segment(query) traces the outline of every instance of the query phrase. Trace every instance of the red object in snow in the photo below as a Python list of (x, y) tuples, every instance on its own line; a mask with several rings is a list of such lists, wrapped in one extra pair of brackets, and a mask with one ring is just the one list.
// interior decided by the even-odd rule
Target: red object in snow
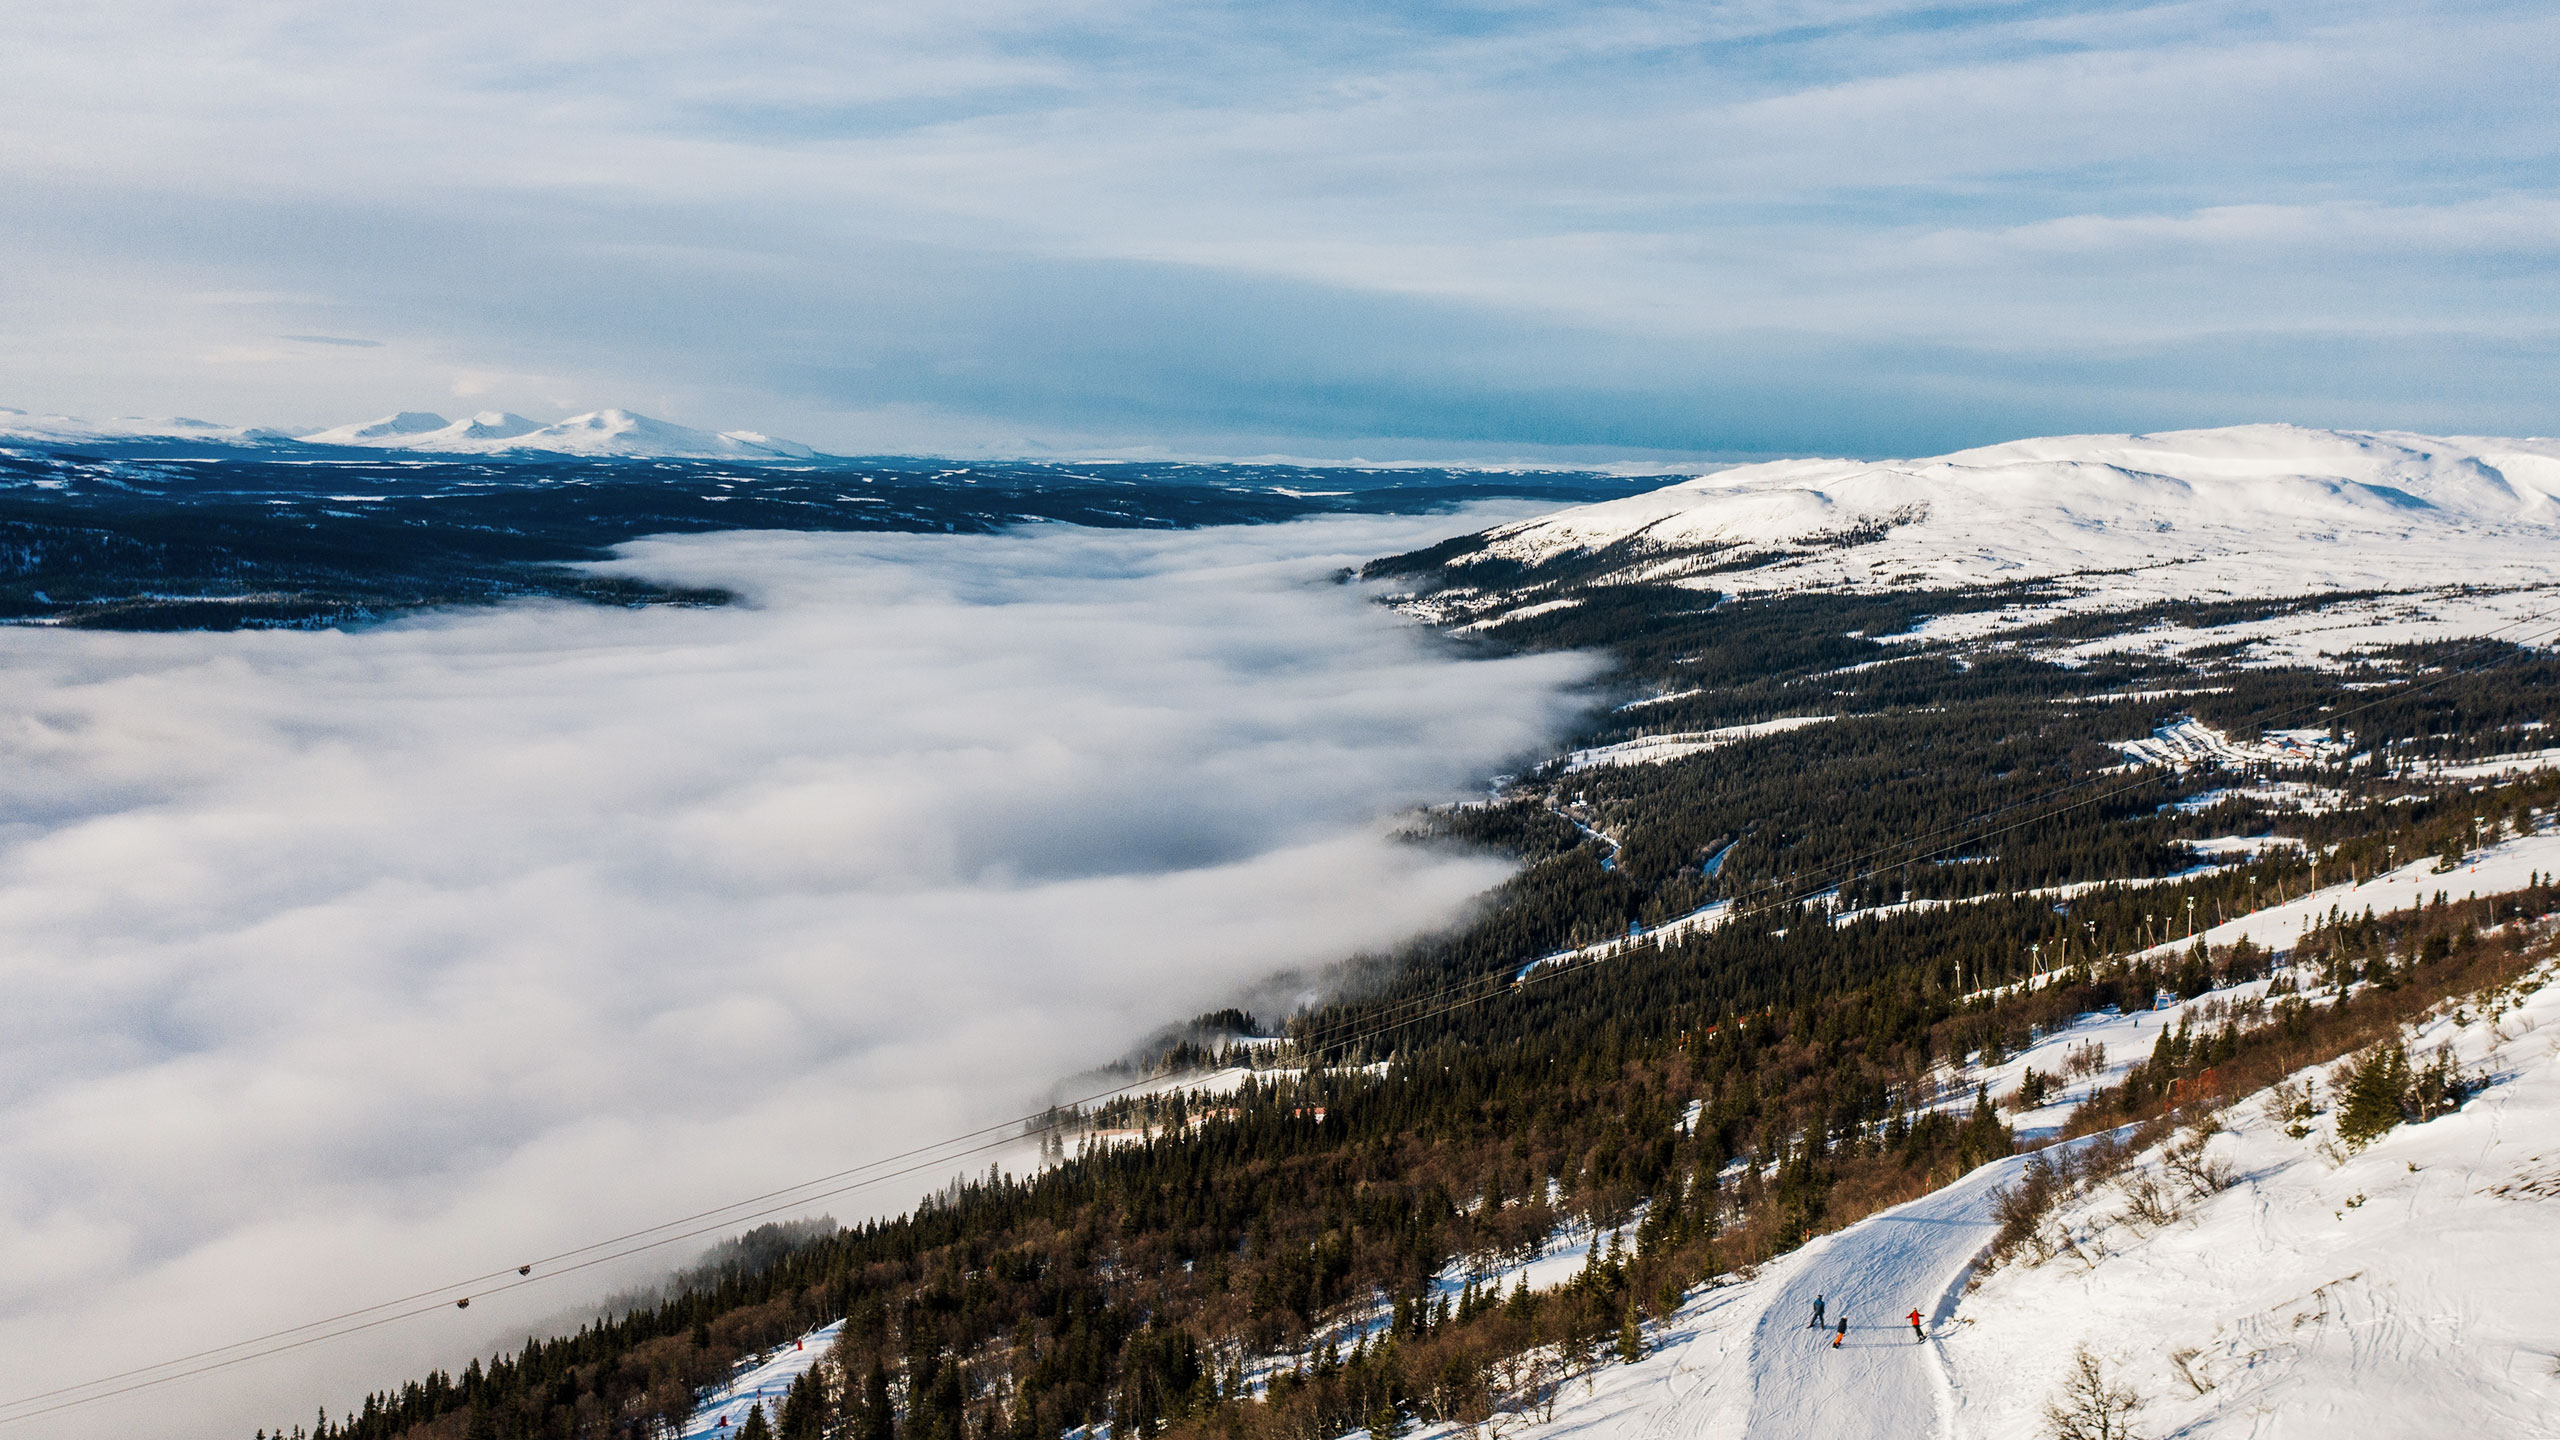
[(795, 1340), (795, 1351), (800, 1351), (805, 1349), (803, 1342)]

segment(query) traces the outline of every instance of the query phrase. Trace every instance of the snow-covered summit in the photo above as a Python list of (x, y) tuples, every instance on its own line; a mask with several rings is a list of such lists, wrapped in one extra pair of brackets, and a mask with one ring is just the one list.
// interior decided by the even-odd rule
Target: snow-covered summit
[(2129, 570), (2214, 557), (2404, 544), (2459, 545), (2467, 557), (2544, 563), (2560, 533), (2560, 441), (2439, 437), (2256, 425), (2212, 430), (2031, 439), (1915, 460), (1801, 459), (1745, 466), (1492, 531), (1484, 555), (1529, 563), (1607, 552), (1627, 568), (1617, 579), (1672, 579), (1712, 561), (1721, 585), (1752, 589), (1823, 585), (1982, 583)]
[(172, 441), (241, 445), (289, 444), (293, 437), (278, 429), (226, 425), (187, 417), (119, 417), (95, 420), (59, 415), (39, 415), (8, 407), (0, 407), (0, 443), (16, 442), (42, 444), (90, 444), (102, 442)]
[(446, 454), (712, 459), (804, 459), (817, 454), (808, 446), (746, 429), (711, 433), (615, 408), (593, 411), (548, 424), (511, 413), (492, 411), (454, 420), (433, 412), (409, 411), (297, 435), (273, 428), (235, 426), (188, 418), (92, 420), (0, 408), (0, 443), (36, 446), (120, 446), (164, 454), (170, 447), (290, 449), (300, 446), (344, 447)]
[(451, 427), (453, 423), (433, 412), (402, 411), (381, 419), (339, 426), (301, 438), (314, 443), (350, 444), (408, 444), (418, 437), (436, 433)]
[(751, 431), (710, 432), (677, 425), (617, 408), (580, 414), (548, 426), (512, 413), (484, 412), (455, 422), (430, 412), (403, 412), (377, 420), (333, 428), (300, 437), (307, 443), (452, 453), (494, 454), (523, 451), (592, 456), (687, 458), (805, 458), (815, 454), (809, 447)]

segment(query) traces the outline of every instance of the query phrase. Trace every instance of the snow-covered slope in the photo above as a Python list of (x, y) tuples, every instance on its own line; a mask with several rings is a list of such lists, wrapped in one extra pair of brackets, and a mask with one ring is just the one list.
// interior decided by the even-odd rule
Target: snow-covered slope
[[(2138, 1434), (2212, 1440), (2264, 1437), (2560, 1435), (2560, 1144), (2560, 962), (2549, 962), (2486, 1003), (2444, 1007), (2407, 1038), (2421, 1064), (2442, 1045), (2487, 1087), (2454, 1114), (2394, 1129), (2352, 1156), (2336, 1146), (2333, 1109), (2302, 1125), (2265, 1091), (2228, 1107), (2205, 1157), (2229, 1163), (2234, 1183), (2163, 1223), (2128, 1221), (2127, 1184), (2165, 1176), (2157, 1148), (2056, 1214), (2080, 1247), (2039, 1265), (2019, 1260), (1971, 1285), (1995, 1229), (1994, 1198), (2027, 1164), (2023, 1155), (1995, 1162), (1930, 1195), (1819, 1238), (1740, 1281), (1701, 1291), (1652, 1332), (1648, 1358), (1575, 1381), (1551, 1421), (1504, 1430), (1520, 1440), (1863, 1440), (2040, 1440), (2045, 1408), (2082, 1345), (2144, 1400)], [(2285, 952), (2314, 917), (2513, 890), (2560, 868), (2560, 830), (2506, 838), (2443, 874), (2432, 858), (2320, 889), (2203, 933), (2215, 945), (2246, 938)], [(1977, 1082), (2002, 1097), (2030, 1065), (2054, 1073), (2067, 1050), (2103, 1051), (2101, 1085), (2147, 1055), (2163, 1028), (2266, 993), (2262, 979), (2147, 1013), (2087, 1015), (1998, 1066), (1949, 1076), (1948, 1104), (1966, 1104)], [(2015, 1117), (2022, 1136), (2048, 1132), (2087, 1088), (2076, 1084), (2052, 1106)], [(1849, 1325), (1838, 1349), (1807, 1326), (1815, 1295)], [(2304, 1071), (2324, 1105), (2336, 1099), (2325, 1064)], [(1445, 1440), (1438, 1426), (1412, 1440)]]
[[(2010, 1266), (1967, 1288), (1995, 1228), (1993, 1200), (2026, 1164), (2023, 1156), (1992, 1163), (1937, 1192), (1814, 1241), (1742, 1281), (1702, 1291), (1651, 1333), (1652, 1354), (1574, 1382), (1552, 1420), (1505, 1430), (1527, 1440), (2034, 1440), (2075, 1352), (2084, 1345), (2143, 1400), (2138, 1433), (2181, 1438), (2560, 1435), (2560, 1249), (2549, 1242), (2560, 1206), (2560, 995), (2549, 966), (2517, 987), (2504, 1013), (2455, 1012), (2421, 1028), (2412, 1050), (2444, 1043), (2492, 1083), (2455, 1114), (2393, 1130), (2351, 1157), (2327, 1143), (2329, 1119), (2294, 1137), (2279, 1106), (2263, 1093), (2232, 1107), (2207, 1156), (2231, 1162), (2238, 1182), (2161, 1225), (2128, 1223), (2123, 1183), (2160, 1174), (2157, 1150), (2062, 1214), (2089, 1256)], [(1808, 1324), (1815, 1295), (1849, 1325), (1838, 1349)]]
[(452, 453), (543, 452), (587, 456), (690, 458), (805, 458), (815, 454), (808, 446), (750, 431), (710, 432), (677, 425), (618, 409), (605, 409), (545, 425), (511, 413), (486, 412), (454, 422), (432, 412), (409, 412), (301, 436), (308, 443)]
[(2128, 1220), (2122, 1190), (2108, 1186), (2063, 1214), (2081, 1253), (1999, 1271), (1966, 1300), (1945, 1342), (1955, 1436), (2033, 1436), (2046, 1400), (2076, 1347), (2087, 1345), (2143, 1400), (2144, 1433), (2204, 1437), (2408, 1437), (2560, 1434), (2560, 1251), (2560, 1049), (2549, 1026), (2560, 1019), (2560, 989), (2534, 988), (2506, 1015), (2454, 1012), (2419, 1028), (2410, 1045), (2421, 1056), (2444, 1044), (2495, 1082), (2453, 1115), (2391, 1130), (2353, 1156), (2334, 1147), (2332, 1115), (2291, 1136), (2279, 1104), (2264, 1094), (2234, 1107), (2208, 1153), (2233, 1165), (2239, 1183), (2158, 1226)]
[[(2560, 564), (2560, 441), (2437, 437), (2262, 425), (2150, 435), (2040, 438), (1912, 461), (1792, 460), (1729, 469), (1628, 498), (1568, 509), (1396, 562), (1385, 572), (1414, 578), (1403, 607), (1430, 622), (1472, 629), (1511, 624), (1582, 604), (1593, 587), (1648, 583), (1743, 595), (1793, 591), (1943, 591), (2019, 585), (2005, 606), (1957, 606), (1897, 640), (2001, 646), (2067, 614), (2158, 605), (2208, 620), (2049, 632), (2027, 642), (2041, 658), (2072, 665), (2112, 652), (2172, 652), (2201, 643), (2251, 647), (2241, 663), (2315, 664), (2377, 646), (2484, 634), (2548, 610)], [(2238, 617), (2189, 609), (2201, 601), (2319, 598)]]

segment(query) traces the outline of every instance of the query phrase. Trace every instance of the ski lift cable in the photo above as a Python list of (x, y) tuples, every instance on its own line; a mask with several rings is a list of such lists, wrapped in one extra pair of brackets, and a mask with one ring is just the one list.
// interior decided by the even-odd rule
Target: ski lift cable
[[(355, 1322), (239, 1355), (224, 1353), (335, 1323), (320, 1321), (77, 1385), (0, 1403), (0, 1410), (18, 1411), (0, 1416), (0, 1427), (246, 1363), (453, 1308), (467, 1308), (468, 1302), (542, 1283), (677, 1242), (729, 1230), (739, 1224), (794, 1210), (808, 1204), (942, 1167), (961, 1159), (1009, 1147), (1024, 1138), (1065, 1128), (1067, 1119), (1048, 1119), (1064, 1107), (1114, 1097), (1155, 1082), (1143, 1078), (1011, 1121), (984, 1127), (922, 1147), (689, 1217), (710, 1221), (690, 1229), (651, 1238), (602, 1255), (588, 1253), (689, 1222), (683, 1219), (629, 1233), (615, 1241), (601, 1241), (560, 1255), (588, 1257), (527, 1276), (533, 1265), (515, 1267), (516, 1278), (457, 1297), (450, 1292), (511, 1273), (502, 1269), (470, 1281), (338, 1316)], [(806, 1194), (811, 1187), (914, 1156), (929, 1156), (907, 1165)], [(150, 1372), (204, 1358), (207, 1363), (165, 1375), (150, 1376)], [(734, 1213), (761, 1200), (784, 1196), (792, 1197), (747, 1213)], [(1010, 1134), (994, 1133), (1045, 1120), (1036, 1129)], [(440, 1296), (431, 1303), (394, 1308), (431, 1295)], [(948, 1147), (973, 1138), (980, 1142), (955, 1150)], [(56, 1403), (31, 1409), (23, 1407), (57, 1397)], [(119, 1379), (133, 1382), (99, 1389)]]
[[(6, 1426), (457, 1307), (456, 1302), (504, 1293), (929, 1169), (1063, 1127), (1061, 1121), (1039, 1124), (1062, 1109), (1114, 1098), (1155, 1082), (1140, 1078), (1043, 1109), (713, 1208), (398, 1298), (69, 1386), (1, 1402), (0, 1422)], [(2149, 780), (2130, 781), (1990, 832), (1973, 827), (2097, 783), (2092, 776), (1824, 867), (1822, 874), (1867, 865), (1829, 885), (1818, 880), (1788, 896), (1727, 912), (1731, 920), (1779, 911), (1846, 883), (2024, 827), (2147, 785)], [(1580, 967), (1556, 967), (1508, 984), (1509, 965), (1402, 1002), (1359, 1033), (1309, 1039), (1309, 1052), (1353, 1046), (1474, 1005)], [(2409, 682), (2330, 716), (2335, 721), (2414, 695), (2529, 652), (2532, 637), (2502, 642), (2502, 634), (2560, 616), (2555, 606), (2476, 637), (2455, 655), (2504, 643), (2513, 647), (2479, 664)], [(1959, 831), (1961, 838), (1926, 851), (1913, 848)], [(2269, 718), (2280, 722), (2314, 710), (2307, 704)], [(862, 1173), (912, 1160), (913, 1164), (867, 1176)], [(200, 1360), (206, 1363), (163, 1375), (152, 1374)], [(2560, 638), (2557, 628), (2541, 639)]]
[[(164, 1361), (159, 1365), (0, 1405), (18, 1412), (0, 1416), (2, 1427), (319, 1344), (402, 1321), (457, 1308), (457, 1300), (447, 1298), (386, 1314), (371, 1313), (401, 1304), (397, 1301), (348, 1314), (372, 1317), (242, 1354), (227, 1355), (192, 1368), (146, 1378), (131, 1378), (186, 1361)], [(951, 1161), (1011, 1145), (1015, 1138), (1007, 1136), (892, 1171), (871, 1176), (744, 1215), (732, 1216), (680, 1233), (660, 1237), (531, 1276), (523, 1276), (459, 1297), (459, 1304), (534, 1285), (684, 1240), (724, 1231), (739, 1223), (789, 1211), (810, 1201), (830, 1198), (946, 1165)], [(317, 1322), (292, 1330), (273, 1332), (277, 1336), (292, 1335), (330, 1322)], [(36, 1408), (25, 1408), (39, 1399), (66, 1397)], [(132, 1381), (109, 1389), (95, 1388), (120, 1378)], [(249, 1341), (222, 1348), (229, 1350), (257, 1342)], [(219, 1349), (190, 1358), (223, 1354)]]
[[(1154, 1080), (1144, 1077), (1051, 1106), (770, 1191), (510, 1266), (319, 1319), (64, 1387), (0, 1401), (0, 1412), (164, 1369), (426, 1301), (434, 1302), (389, 1318), (396, 1319), (452, 1307), (454, 1301), (502, 1290), (720, 1229), (921, 1169), (936, 1167), (1060, 1127), (1037, 1124), (1058, 1109), (1094, 1104), (1152, 1084)], [(576, 1264), (561, 1263), (667, 1231), (707, 1221), (711, 1223)], [(853, 1181), (864, 1172), (912, 1160), (919, 1163)], [(517, 1284), (474, 1290), (512, 1275)], [(950, 1148), (990, 1136), (996, 1138), (958, 1150)], [(832, 1189), (803, 1194), (838, 1181), (852, 1181)], [(775, 1200), (781, 1202), (746, 1214), (737, 1213)], [(334, 1333), (355, 1333), (370, 1323)], [(18, 1417), (0, 1414), (0, 1425)]]

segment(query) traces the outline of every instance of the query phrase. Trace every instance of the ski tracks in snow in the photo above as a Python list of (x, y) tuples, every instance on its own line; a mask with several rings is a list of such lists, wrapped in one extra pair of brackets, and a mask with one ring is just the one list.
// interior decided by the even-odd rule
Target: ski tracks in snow
[[(1951, 1383), (1935, 1342), (1915, 1343), (1906, 1315), (1918, 1309), (1932, 1337), (1951, 1321), (1972, 1268), (1997, 1228), (1992, 1197), (2024, 1167), (2024, 1156), (1993, 1162), (1932, 1193), (1815, 1240), (1764, 1272), (1771, 1284), (1750, 1286), (1756, 1306), (1733, 1302), (1730, 1317), (1701, 1316), (1702, 1328), (1665, 1384), (1670, 1391), (1638, 1440), (1909, 1440), (1945, 1434), (1954, 1409)], [(1826, 1300), (1826, 1325), (1818, 1331), (1809, 1326), (1815, 1295)], [(1844, 1337), (1835, 1328), (1844, 1314), (1849, 1323)]]
[[(2013, 1158), (1979, 1168), (1954, 1184), (1842, 1230), (1791, 1272), (1753, 1328), (1749, 1368), (1753, 1389), (1746, 1432), (1755, 1440), (1855, 1440), (1868, 1436), (1898, 1440), (1942, 1432), (1949, 1407), (1948, 1381), (1934, 1346), (1915, 1342), (1905, 1315), (1917, 1309), (1933, 1329), (1949, 1322), (1968, 1272), (1998, 1227), (1992, 1213), (1992, 1193), (2016, 1175), (2024, 1160)], [(1830, 1329), (1807, 1329), (1815, 1295), (1824, 1296)], [(1835, 1328), (1845, 1315), (1845, 1337)]]

